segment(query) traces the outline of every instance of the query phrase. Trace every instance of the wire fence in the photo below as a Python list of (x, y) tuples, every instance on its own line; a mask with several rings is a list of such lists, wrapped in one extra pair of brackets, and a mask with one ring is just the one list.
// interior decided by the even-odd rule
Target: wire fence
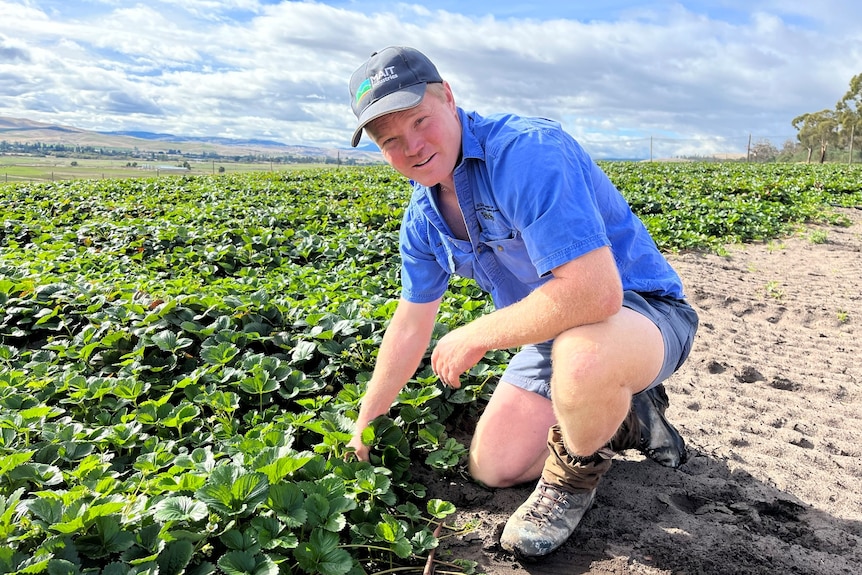
[(795, 134), (788, 133), (779, 135), (750, 135), (731, 138), (712, 136), (685, 138), (662, 136), (649, 136), (625, 138), (616, 137), (604, 139), (590, 138), (578, 138), (581, 144), (594, 158), (605, 159), (656, 160), (671, 159), (700, 159), (708, 161), (729, 161), (748, 160), (771, 161), (783, 151), (787, 154), (799, 153), (801, 149)]

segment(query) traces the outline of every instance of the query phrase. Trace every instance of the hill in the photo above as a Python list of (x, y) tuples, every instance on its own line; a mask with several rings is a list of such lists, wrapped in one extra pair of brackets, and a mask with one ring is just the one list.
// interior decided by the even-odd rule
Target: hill
[(168, 149), (177, 150), (183, 154), (215, 154), (220, 156), (247, 155), (260, 155), (270, 157), (299, 156), (326, 159), (352, 159), (359, 163), (371, 163), (383, 161), (378, 152), (372, 150), (347, 148), (325, 148), (297, 145), (288, 145), (276, 141), (253, 139), (233, 139), (217, 137), (194, 137), (170, 134), (137, 131), (117, 132), (105, 132), (89, 131), (74, 127), (46, 123), (25, 119), (0, 116), (0, 140), (8, 143), (76, 146), (142, 152), (163, 152)]

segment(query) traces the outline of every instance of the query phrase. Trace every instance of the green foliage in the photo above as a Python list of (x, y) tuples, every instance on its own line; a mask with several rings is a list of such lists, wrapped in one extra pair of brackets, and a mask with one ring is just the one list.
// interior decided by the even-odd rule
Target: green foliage
[(801, 223), (819, 221), (833, 221), (830, 206), (850, 206), (862, 204), (862, 165), (747, 164), (733, 163), (634, 163), (612, 162), (601, 164), (611, 179), (620, 189), (634, 210), (642, 219), (660, 248), (666, 251), (693, 249), (716, 249), (727, 243), (763, 241), (792, 232)]
[[(434, 532), (456, 510), (448, 501), (426, 500), (423, 486), (413, 481), (411, 471), (420, 463), (442, 475), (460, 470), (467, 448), (447, 434), (460, 417), (476, 415), (509, 358), (508, 350), (490, 351), (463, 379), (459, 391), (441, 387), (425, 361), (388, 414), (377, 419), (361, 435), (372, 451), (370, 464), (346, 456), (361, 395), (399, 293), (397, 231), (409, 188), (406, 182), (386, 167), (361, 169), (113, 181), (79, 181), (0, 187), (0, 514), (0, 571), (36, 573), (350, 574), (419, 565), (439, 541)], [(802, 221), (833, 221), (827, 206), (862, 204), (862, 174), (856, 167), (604, 163), (604, 167), (642, 217), (663, 250), (710, 249), (727, 242), (765, 240), (790, 231)], [(436, 336), (491, 309), (486, 298), (470, 280), (454, 280), (439, 314)]]

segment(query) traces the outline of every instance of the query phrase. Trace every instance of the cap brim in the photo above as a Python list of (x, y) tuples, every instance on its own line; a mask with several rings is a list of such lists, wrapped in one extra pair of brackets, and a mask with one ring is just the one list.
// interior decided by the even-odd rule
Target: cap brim
[(359, 123), (353, 134), (352, 141), (352, 147), (356, 147), (360, 141), (363, 129), (370, 122), (380, 117), (390, 113), (406, 110), (414, 107), (420, 104), (424, 96), (427, 86), (426, 82), (406, 87), (396, 92), (386, 95), (370, 105), (363, 111), (359, 119)]

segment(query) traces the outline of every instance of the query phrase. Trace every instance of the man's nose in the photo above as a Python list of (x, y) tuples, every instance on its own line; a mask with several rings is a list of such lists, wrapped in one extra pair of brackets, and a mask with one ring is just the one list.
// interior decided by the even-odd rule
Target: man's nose
[(406, 142), (405, 151), (406, 155), (413, 157), (419, 155), (424, 147), (424, 138), (416, 134), (406, 137)]

